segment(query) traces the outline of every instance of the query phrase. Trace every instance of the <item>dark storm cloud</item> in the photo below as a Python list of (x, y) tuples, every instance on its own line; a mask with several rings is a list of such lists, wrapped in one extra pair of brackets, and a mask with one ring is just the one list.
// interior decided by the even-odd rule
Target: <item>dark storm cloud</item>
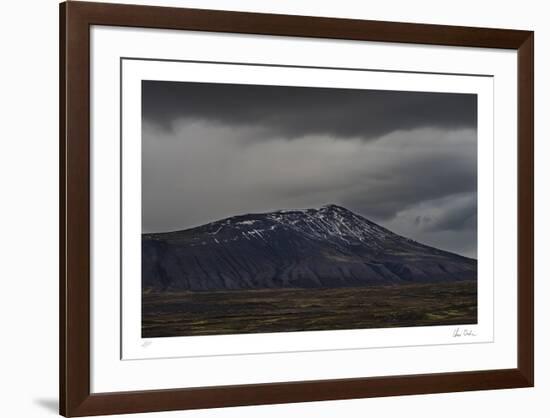
[(296, 208), (318, 207), (328, 203), (340, 204), (400, 234), (433, 246), (473, 257), (477, 250), (477, 158), (476, 95), (432, 93), (201, 84), (193, 83), (143, 82), (142, 178), (143, 232), (156, 232), (183, 229), (237, 214)]
[(239, 126), (257, 125), (263, 127), (265, 132), (287, 138), (294, 138), (309, 134), (328, 134), (343, 138), (355, 137), (367, 140), (395, 131), (426, 127), (454, 129), (475, 127), (477, 123), (477, 101), (475, 95), (420, 92), (344, 89), (202, 83), (169, 83), (162, 81), (142, 81), (143, 115), (146, 121), (169, 128), (176, 118), (203, 119), (224, 125)]
[(390, 175), (385, 181), (370, 181), (368, 194), (356, 193), (352, 194), (343, 201), (344, 205), (355, 207), (363, 213), (368, 213), (378, 221), (384, 221), (394, 216), (398, 211), (403, 210), (419, 202), (462, 192), (475, 192), (477, 182), (475, 160), (467, 158), (458, 158), (454, 155), (448, 154), (438, 155), (432, 154), (400, 159), (401, 163), (407, 161), (403, 166), (397, 166), (392, 168)]
[(433, 200), (421, 201), (397, 213), (395, 217), (384, 224), (389, 228), (395, 230), (410, 231), (410, 236), (421, 242), (468, 256), (476, 258), (477, 248), (477, 193), (474, 191), (447, 195)]
[(439, 230), (444, 231), (450, 231), (473, 230), (477, 228), (477, 207), (476, 194), (471, 194), (467, 201), (457, 206), (448, 209), (440, 218), (435, 220), (436, 221), (430, 220), (427, 224), (426, 229), (430, 231), (435, 231)]

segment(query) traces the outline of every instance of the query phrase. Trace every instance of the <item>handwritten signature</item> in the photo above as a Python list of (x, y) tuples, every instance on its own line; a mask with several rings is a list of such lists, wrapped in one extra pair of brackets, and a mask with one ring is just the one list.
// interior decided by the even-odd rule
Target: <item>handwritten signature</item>
[(472, 329), (464, 328), (455, 328), (452, 335), (454, 338), (465, 337), (474, 337), (477, 335), (476, 334)]

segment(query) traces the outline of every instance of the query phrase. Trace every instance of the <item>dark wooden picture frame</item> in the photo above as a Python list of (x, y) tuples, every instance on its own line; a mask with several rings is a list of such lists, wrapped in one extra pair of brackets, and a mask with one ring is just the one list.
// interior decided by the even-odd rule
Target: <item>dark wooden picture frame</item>
[[(78, 416), (281, 403), (508, 388), (530, 387), (534, 385), (534, 221), (533, 156), (534, 116), (534, 33), (529, 31), (461, 27), (279, 15), (81, 2), (72, 1), (60, 4), (60, 414), (67, 416)], [(518, 90), (518, 349), (517, 368), (511, 369), (295, 382), (94, 394), (90, 392), (90, 69), (90, 29), (91, 25), (102, 25), (306, 37), (489, 48), (517, 50)]]

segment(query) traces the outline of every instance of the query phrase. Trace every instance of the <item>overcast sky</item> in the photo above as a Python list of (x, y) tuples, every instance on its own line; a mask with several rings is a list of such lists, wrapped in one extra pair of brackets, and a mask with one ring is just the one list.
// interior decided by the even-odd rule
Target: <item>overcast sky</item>
[(475, 95), (440, 93), (315, 88), (150, 81), (142, 81), (142, 106), (142, 196), (143, 232), (155, 232), (181, 230), (233, 215), (284, 209), (318, 207), (330, 203), (339, 204), (397, 233), (436, 247), (475, 258), (477, 249), (477, 99)]

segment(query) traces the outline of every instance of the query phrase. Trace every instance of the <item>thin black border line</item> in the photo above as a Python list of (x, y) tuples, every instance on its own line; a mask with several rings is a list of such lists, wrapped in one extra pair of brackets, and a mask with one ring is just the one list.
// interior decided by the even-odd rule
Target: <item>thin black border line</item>
[[(236, 65), (262, 67), (300, 68), (307, 69), (341, 70), (350, 71), (361, 71), (376, 72), (393, 73), (416, 74), (444, 75), (453, 76), (481, 77), (494, 78), (494, 74), (457, 73), (437, 72), (405, 70), (395, 70), (377, 69), (353, 67), (341, 67), (319, 66), (296, 65), (288, 64), (274, 64), (251, 62), (253, 63), (239, 62), (204, 60), (182, 60), (174, 59), (152, 58), (145, 58), (120, 56), (119, 60), (148, 61), (171, 62), (207, 64)], [(363, 89), (366, 90), (377, 90), (375, 89)], [(454, 93), (458, 95), (462, 93)]]
[[(495, 150), (496, 146), (495, 135), (496, 128), (495, 107), (495, 77), (492, 75), (492, 98), (493, 102), (492, 123), (492, 138), (493, 146), (492, 161), (493, 165), (492, 169), (493, 179), (492, 183), (493, 187), (492, 194), (493, 205), (492, 216), (492, 226), (493, 230), (492, 237), (493, 247), (492, 268), (493, 272), (492, 279), (492, 286), (493, 290), (492, 297), (492, 306), (493, 316), (492, 327), (493, 343), (497, 343), (496, 332), (496, 286), (495, 274), (496, 266), (495, 248), (496, 236), (496, 220), (495, 213), (496, 191), (495, 185), (496, 173), (496, 155)], [(516, 243), (519, 247), (519, 240), (518, 242), (519, 235), (516, 233)], [(479, 312), (479, 291), (478, 293), (478, 314)], [(517, 174), (519, 173), (519, 164), (516, 168)], [(516, 287), (516, 300), (519, 293)], [(519, 312), (519, 304), (516, 307), (516, 312)], [(516, 331), (516, 341), (519, 337), (519, 335)], [(516, 152), (518, 152), (518, 147), (516, 147)], [(519, 124), (519, 120), (515, 122)], [(518, 222), (519, 224), (519, 219), (516, 217)], [(519, 250), (516, 247), (516, 252)]]
[[(122, 310), (123, 302), (123, 234), (123, 182), (123, 119), (122, 115), (123, 109), (123, 91), (122, 87), (123, 83), (123, 59), (119, 58), (119, 119), (119, 199), (119, 252), (119, 272), (120, 276), (119, 281), (119, 327), (120, 331), (119, 354), (119, 359), (123, 361), (123, 308)], [(141, 274), (139, 279), (142, 280)]]
[[(411, 348), (434, 347), (457, 346), (465, 346), (489, 344), (495, 344), (494, 340), (489, 341), (478, 341), (454, 343), (440, 343), (417, 345), (387, 346), (373, 347), (360, 347), (342, 348), (324, 349), (302, 350), (256, 352), (250, 353), (238, 353), (216, 354), (194, 355), (172, 356), (159, 356), (144, 358), (120, 358), (125, 362), (151, 360), (167, 360), (186, 359), (201, 358), (224, 357), (237, 357), (246, 356), (267, 355), (290, 354), (313, 353), (335, 352), (348, 351), (358, 351), (378, 349), (392, 349)], [(252, 333), (246, 334), (220, 334), (212, 336), (242, 335), (255, 335)], [(347, 329), (345, 330), (327, 330), (330, 331), (356, 331), (362, 329)], [(413, 327), (396, 327), (392, 328), (377, 328), (380, 329), (415, 328)], [(186, 338), (184, 337), (159, 337), (162, 338)], [(374, 329), (376, 328), (361, 328), (364, 330)], [(317, 332), (315, 331), (300, 331), (303, 332)], [(256, 332), (256, 335), (261, 334)], [(202, 336), (207, 337), (208, 335)]]
[[(120, 185), (119, 206), (120, 232), (119, 236), (120, 266), (119, 270), (120, 276), (120, 293), (119, 297), (120, 309), (119, 319), (120, 333), (119, 355), (121, 361), (161, 360), (166, 359), (223, 357), (236, 356), (259, 355), (288, 354), (325, 352), (336, 351), (352, 351), (377, 349), (449, 346), (485, 344), (491, 344), (495, 342), (494, 327), (494, 273), (493, 277), (493, 306), (492, 337), (490, 341), (482, 341), (451, 343), (442, 343), (415, 345), (372, 347), (361, 347), (311, 350), (296, 350), (280, 352), (267, 352), (205, 355), (156, 357), (132, 359), (123, 359), (123, 338), (122, 334), (123, 320), (123, 290), (122, 235), (123, 193), (122, 162), (123, 130), (122, 126), (123, 92), (123, 73), (122, 69), (124, 61), (172, 62), (202, 64), (211, 64), (260, 67), (269, 67), (334, 70), (394, 73), (442, 75), (449, 76), (484, 77), (493, 79), (493, 104), (494, 102), (494, 75), (486, 74), (458, 73), (432, 72), (391, 70), (345, 67), (331, 67), (276, 64), (230, 62), (219, 61), (183, 60), (171, 59), (131, 57), (119, 56), (119, 133), (120, 149), (119, 163)], [(377, 90), (375, 89), (356, 89), (348, 88), (352, 90)], [(493, 126), (494, 124), (494, 108), (493, 110)], [(457, 92), (453, 94), (468, 94)], [(331, 87), (318, 87), (322, 89)], [(494, 131), (493, 133), (493, 145), (494, 143)], [(313, 88), (313, 86), (302, 86)], [(341, 329), (345, 331), (351, 329)]]

